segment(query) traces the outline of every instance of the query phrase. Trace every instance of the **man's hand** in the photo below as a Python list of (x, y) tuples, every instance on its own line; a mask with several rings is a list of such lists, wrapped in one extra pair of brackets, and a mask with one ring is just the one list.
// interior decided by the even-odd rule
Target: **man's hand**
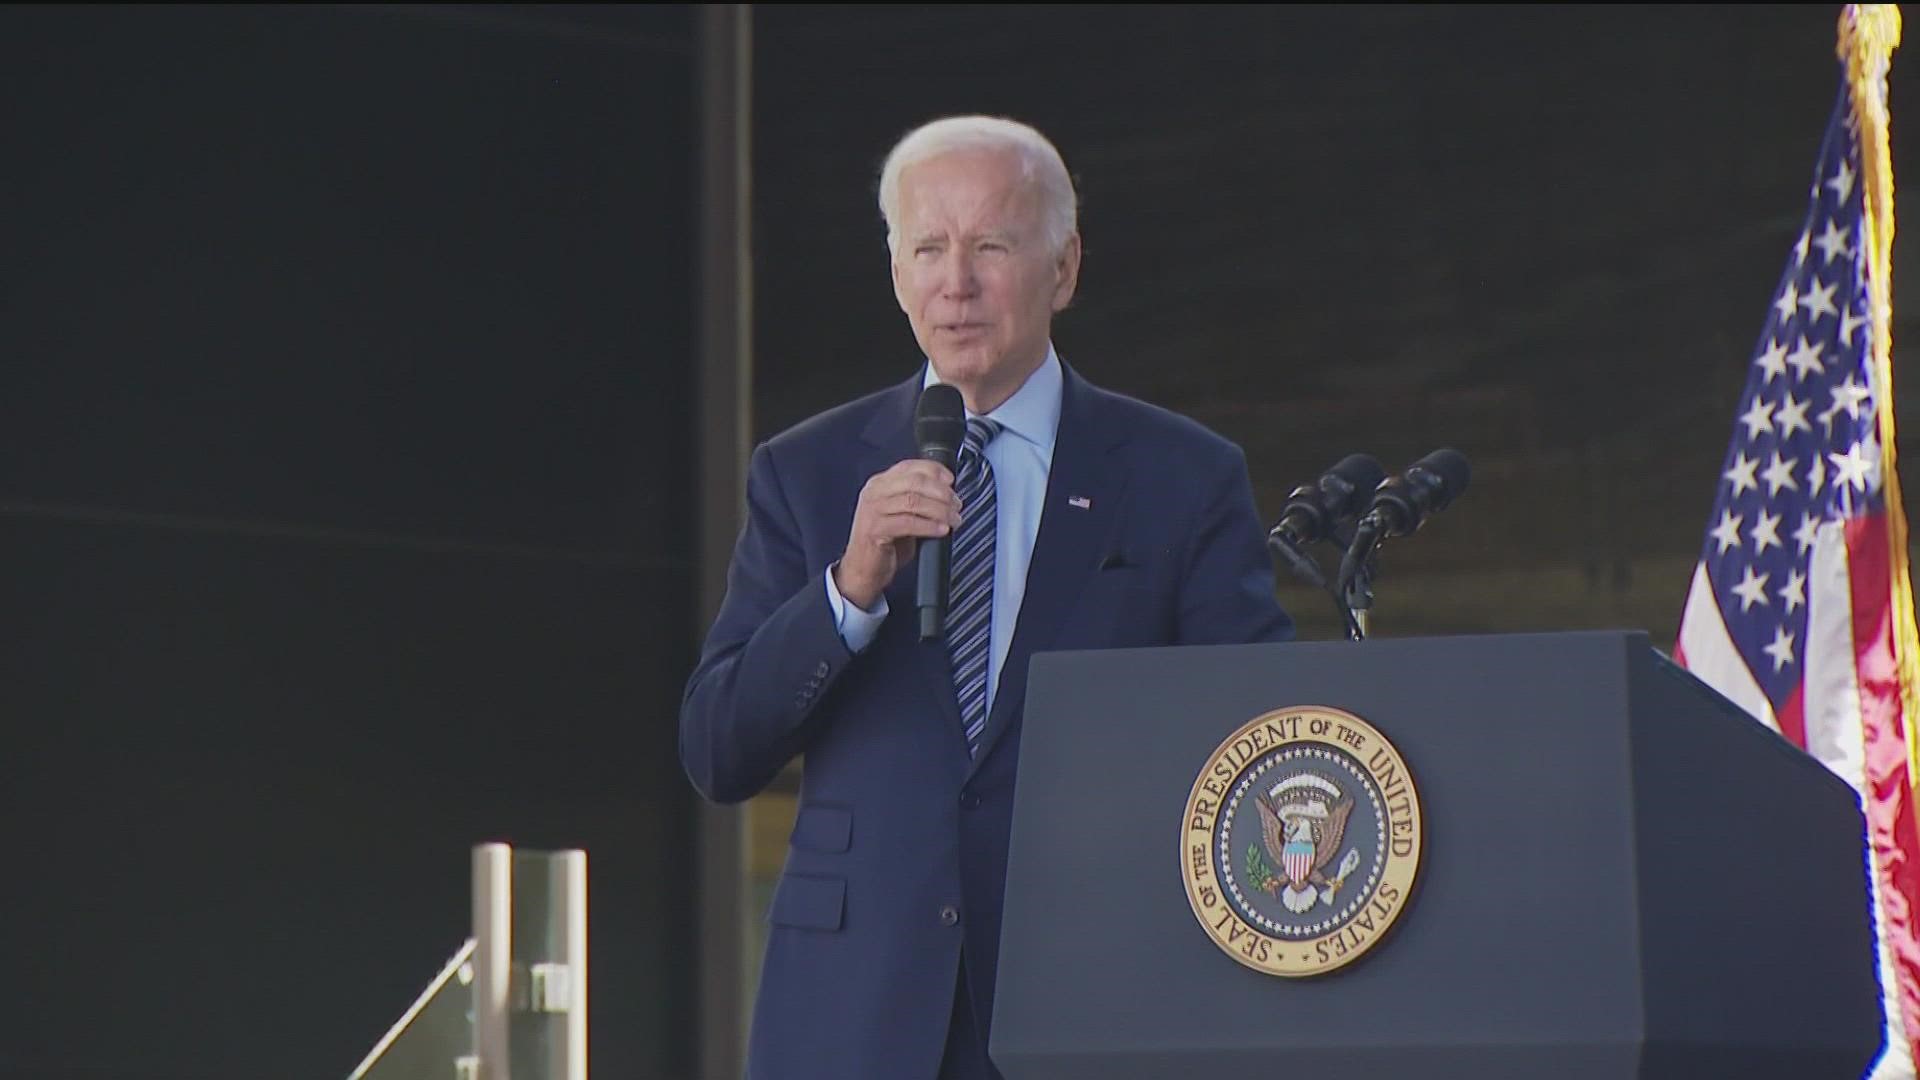
[(907, 459), (870, 478), (861, 490), (845, 552), (834, 571), (835, 584), (844, 599), (864, 610), (870, 610), (902, 565), (914, 557), (920, 539), (947, 535), (961, 524), (961, 508), (953, 487), (953, 474), (937, 463), (926, 459)]

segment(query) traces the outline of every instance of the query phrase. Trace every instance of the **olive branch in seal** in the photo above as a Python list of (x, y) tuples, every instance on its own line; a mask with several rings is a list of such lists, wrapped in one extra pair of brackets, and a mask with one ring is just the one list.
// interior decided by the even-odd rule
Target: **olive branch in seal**
[(1276, 893), (1279, 880), (1261, 855), (1256, 845), (1249, 844), (1246, 850), (1245, 870), (1247, 878), (1252, 885), (1270, 894)]

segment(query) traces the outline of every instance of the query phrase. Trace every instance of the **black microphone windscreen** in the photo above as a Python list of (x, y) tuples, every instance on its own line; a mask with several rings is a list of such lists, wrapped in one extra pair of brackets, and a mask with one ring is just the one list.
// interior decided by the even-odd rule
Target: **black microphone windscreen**
[(919, 400), (915, 417), (915, 438), (922, 457), (938, 460), (949, 467), (953, 465), (965, 436), (965, 408), (960, 390), (948, 384), (936, 383), (926, 387)]
[[(1387, 476), (1386, 470), (1372, 455), (1356, 453), (1344, 458), (1329, 469), (1319, 485), (1330, 496), (1326, 511), (1338, 519), (1351, 516), (1359, 510), (1363, 503)], [(1336, 478), (1347, 486), (1345, 490), (1330, 490), (1329, 478)]]
[(1436, 476), (1440, 482), (1438, 490), (1433, 492), (1434, 502), (1430, 509), (1435, 510), (1443, 509), (1466, 490), (1470, 477), (1471, 468), (1465, 456), (1454, 450), (1443, 448), (1432, 452), (1409, 468), (1410, 474), (1416, 470), (1424, 470)]

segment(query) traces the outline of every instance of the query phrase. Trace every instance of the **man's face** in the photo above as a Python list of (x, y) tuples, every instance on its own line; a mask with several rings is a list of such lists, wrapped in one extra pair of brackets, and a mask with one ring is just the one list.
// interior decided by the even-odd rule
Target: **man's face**
[(1011, 151), (955, 151), (913, 165), (900, 174), (897, 214), (898, 241), (891, 265), (896, 297), (941, 381), (957, 386), (975, 413), (990, 411), (1012, 394), (1045, 358), (1052, 314), (1066, 306), (1075, 291), (1080, 252), (1078, 235), (1071, 236), (1061, 252), (1050, 251), (1045, 239), (1038, 186), (1022, 181), (1020, 161)]

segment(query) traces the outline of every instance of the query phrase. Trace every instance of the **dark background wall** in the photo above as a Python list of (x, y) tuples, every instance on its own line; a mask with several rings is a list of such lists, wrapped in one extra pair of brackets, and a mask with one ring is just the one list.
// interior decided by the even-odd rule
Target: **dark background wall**
[(692, 24), (686, 8), (10, 9), (0, 13), (0, 198), (6, 206), (0, 282), (0, 848), (0, 1075), (176, 1078), (344, 1077), (468, 933), (467, 846), (491, 839), (591, 851), (596, 1064), (607, 1077), (690, 1073), (689, 967), (687, 871), (690, 797), (673, 761), (675, 700), (690, 659), (690, 501)]
[[(673, 758), (674, 711), (693, 650), (694, 14), (682, 7), (0, 9), (0, 920), (0, 1077), (342, 1077), (466, 933), (468, 844), (491, 839), (591, 851), (595, 1076), (692, 1077), (691, 798)], [(1441, 444), (1475, 459), (1473, 491), (1420, 536), (1384, 553), (1377, 631), (1383, 635), (1625, 624), (1671, 636), (1764, 305), (1794, 234), (1834, 89), (1833, 8), (759, 7), (754, 12), (755, 433), (910, 374), (917, 357), (890, 293), (872, 186), (882, 153), (910, 125), (947, 111), (1007, 112), (1054, 135), (1083, 184), (1088, 263), (1057, 343), (1090, 378), (1192, 414), (1245, 444), (1268, 516), (1292, 486), (1354, 448), (1399, 467)], [(1896, 341), (1918, 339), (1914, 243), (1898, 248)], [(1920, 104), (1895, 55), (1895, 169), (1920, 176), (1903, 130)], [(1307, 637), (1335, 632), (1312, 593), (1286, 587)]]

